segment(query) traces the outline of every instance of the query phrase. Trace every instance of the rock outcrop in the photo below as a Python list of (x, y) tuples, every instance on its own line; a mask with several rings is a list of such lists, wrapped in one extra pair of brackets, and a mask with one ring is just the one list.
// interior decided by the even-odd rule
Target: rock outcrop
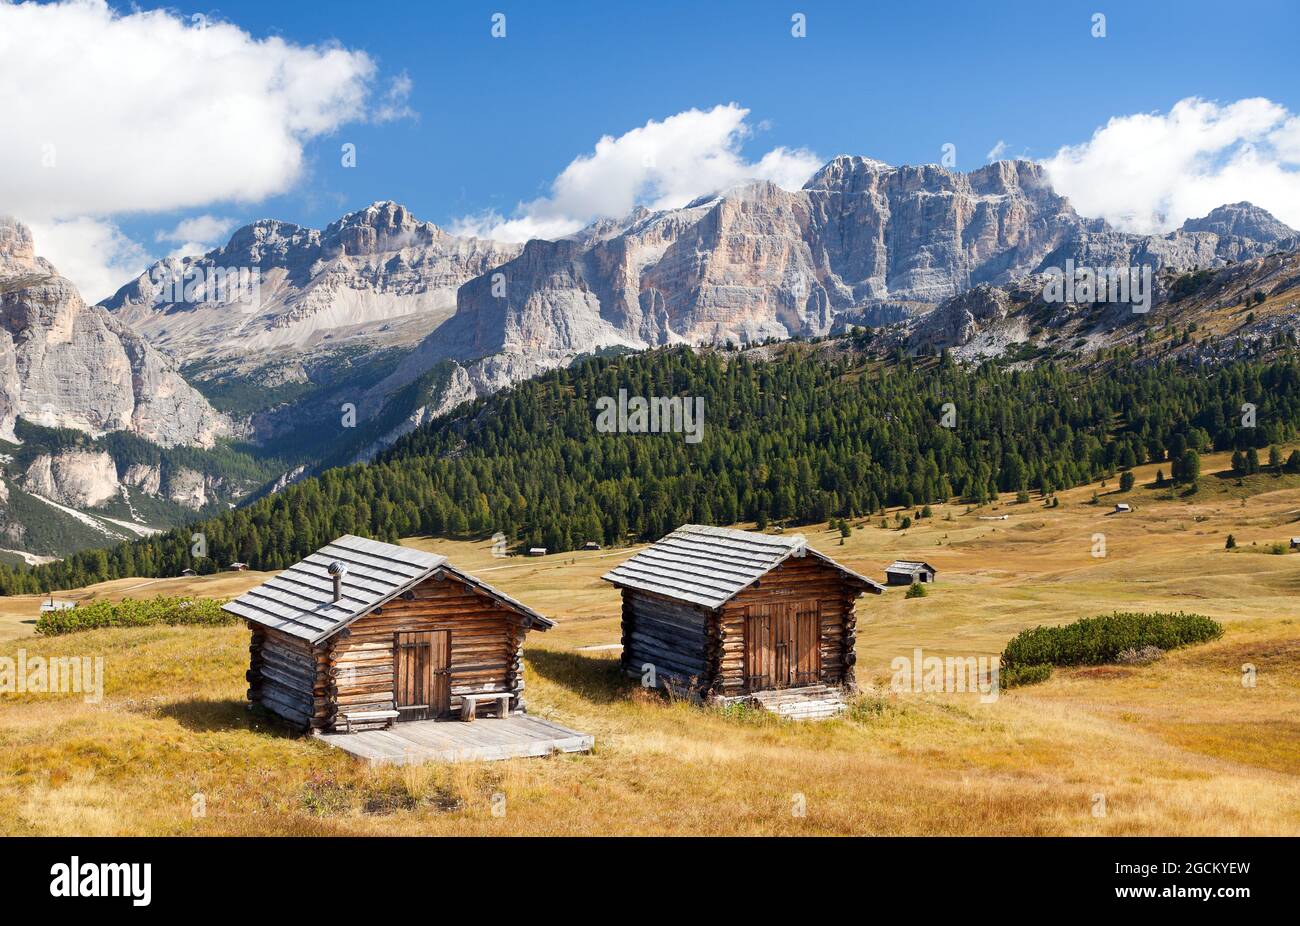
[(231, 432), (231, 424), (183, 379), (172, 363), (145, 340), (100, 307), (86, 306), (75, 287), (46, 261), (36, 256), (30, 230), (13, 220), (0, 218), (0, 437), (15, 441), (14, 426), (18, 417), (43, 426), (74, 429), (96, 436), (112, 431), (125, 430), (163, 446), (211, 446), (217, 437)]
[(981, 284), (965, 292), (953, 297), (916, 321), (909, 338), (909, 347), (914, 350), (928, 348), (939, 349), (968, 344), (980, 335), (993, 329), (1008, 318), (1013, 301), (1005, 290), (988, 284)]
[(100, 505), (116, 496), (120, 488), (115, 464), (110, 454), (104, 451), (65, 450), (57, 454), (41, 454), (31, 463), (23, 477), (21, 485), (24, 490), (69, 507), (86, 508)]

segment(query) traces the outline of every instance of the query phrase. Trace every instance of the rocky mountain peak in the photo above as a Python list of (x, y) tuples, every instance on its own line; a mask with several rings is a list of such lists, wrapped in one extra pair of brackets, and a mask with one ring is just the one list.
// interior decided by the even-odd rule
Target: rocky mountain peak
[(1181, 227), (1183, 232), (1209, 232), (1222, 236), (1238, 236), (1262, 242), (1276, 242), (1297, 237), (1300, 233), (1278, 220), (1269, 211), (1244, 201), (1217, 207), (1205, 216), (1185, 221)]
[(427, 247), (451, 237), (435, 225), (417, 220), (403, 205), (390, 201), (378, 201), (363, 209), (348, 214), (326, 228), (321, 235), (322, 245), (328, 258), (340, 253), (355, 256), (403, 250), (412, 247)]
[(893, 170), (891, 166), (881, 161), (861, 156), (840, 155), (834, 158), (817, 171), (804, 185), (804, 190), (833, 190), (843, 192), (852, 192), (862, 185), (863, 180), (873, 175)]
[[(320, 230), (272, 220), (259, 220), (236, 231), (226, 246), (182, 263), (160, 261), (105, 301), (103, 305), (158, 347), (182, 361), (216, 358), (232, 360), (242, 375), (269, 366), (288, 370), (304, 358), (323, 363), (322, 348), (347, 346), (349, 351), (408, 346), (417, 342), (450, 316), (459, 286), (518, 255), (521, 245), (458, 237), (416, 217), (404, 206), (394, 201), (379, 201), (347, 214)], [(166, 282), (180, 274), (193, 275), (238, 267), (259, 271), (257, 295), (236, 307), (215, 297), (175, 303)]]

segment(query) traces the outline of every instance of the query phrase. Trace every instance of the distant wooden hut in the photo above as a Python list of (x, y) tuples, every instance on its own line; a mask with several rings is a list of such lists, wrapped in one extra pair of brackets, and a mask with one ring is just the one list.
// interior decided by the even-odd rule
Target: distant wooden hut
[(227, 567), (227, 571), (246, 571), (248, 567), (246, 563), (242, 562), (232, 562)]
[(1290, 540), (1290, 549), (1295, 549), (1300, 548), (1300, 537), (1291, 537)]
[(397, 721), (474, 716), (480, 704), (490, 705), (501, 715), (523, 710), (522, 646), (528, 629), (548, 630), (554, 622), (448, 563), (445, 557), (346, 534), (222, 607), (245, 620), (252, 632), (248, 698), (292, 723), (316, 731), (341, 732), (385, 726)]
[(762, 691), (817, 686), (854, 687), (855, 601), (863, 591), (882, 593), (883, 587), (808, 547), (802, 535), (775, 536), (707, 526), (685, 525), (619, 565), (602, 577), (622, 590), (622, 669), (642, 677), (646, 665), (653, 666), (657, 685), (689, 690), (714, 700), (740, 699)]
[(1131, 511), (1131, 506), (1127, 503), (1117, 503), (1114, 507), (1114, 513), (1126, 513)]
[(183, 577), (194, 577), (198, 575), (195, 570), (191, 568), (186, 568), (181, 571), (180, 575)]
[(934, 582), (937, 573), (935, 569), (927, 563), (920, 561), (909, 561), (897, 560), (885, 569), (887, 585), (895, 586)]
[(547, 555), (547, 548), (541, 547), (531, 547), (527, 552), (527, 556), (538, 557)]

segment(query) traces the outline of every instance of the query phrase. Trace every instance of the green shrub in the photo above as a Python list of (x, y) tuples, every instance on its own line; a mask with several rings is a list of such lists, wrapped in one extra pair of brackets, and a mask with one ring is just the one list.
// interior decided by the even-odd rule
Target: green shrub
[(1014, 667), (1049, 665), (1061, 666), (1092, 665), (1114, 662), (1122, 651), (1153, 646), (1166, 651), (1192, 644), (1216, 639), (1222, 635), (1222, 626), (1217, 622), (1204, 616), (1179, 613), (1116, 613), (1110, 615), (1086, 618), (1061, 627), (1038, 627), (1022, 631), (1007, 644), (1001, 659), (1003, 673)]
[(223, 602), (214, 599), (158, 596), (152, 599), (124, 599), (118, 602), (98, 601), (73, 608), (42, 613), (36, 624), (37, 633), (50, 636), (106, 627), (168, 625), (193, 625), (216, 626), (236, 623), (238, 618), (220, 609)]
[(912, 584), (909, 588), (904, 598), (910, 599), (924, 597), (928, 594), (924, 586), (920, 584)]
[(1002, 688), (1009, 688), (1040, 683), (1047, 680), (1052, 674), (1052, 666), (1045, 664), (1037, 665), (1023, 665), (1004, 667), (999, 670), (999, 680)]

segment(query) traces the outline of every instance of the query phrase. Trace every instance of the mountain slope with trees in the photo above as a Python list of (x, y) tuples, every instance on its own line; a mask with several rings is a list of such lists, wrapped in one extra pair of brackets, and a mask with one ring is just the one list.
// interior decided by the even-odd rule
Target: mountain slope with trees
[[(408, 435), (372, 463), (333, 469), (241, 508), (159, 535), (32, 568), (0, 567), (0, 594), (77, 586), (119, 576), (177, 575), (184, 567), (210, 573), (237, 559), (256, 569), (280, 569), (345, 531), (392, 541), (408, 535), (485, 536), (501, 531), (513, 545), (568, 550), (592, 540), (606, 544), (657, 537), (683, 522), (726, 524), (741, 521), (804, 523), (874, 514), (884, 506), (915, 506), (955, 496), (979, 504), (999, 491), (1051, 493), (1142, 462), (1170, 461), (1169, 473), (1194, 487), (1200, 451), (1269, 447), (1295, 438), (1300, 421), (1300, 364), (1294, 355), (1267, 364), (1238, 362), (1211, 369), (1167, 363), (1138, 367), (1122, 356), (1088, 371), (1047, 364), (1023, 371), (995, 363), (964, 369), (945, 356), (883, 364), (854, 348), (849, 338), (814, 345), (796, 343), (744, 352), (674, 348), (627, 356), (591, 358), (466, 405)], [(624, 389), (632, 396), (703, 396), (706, 425), (702, 442), (688, 444), (682, 434), (606, 434), (596, 430), (596, 401)], [(208, 556), (192, 558), (192, 533), (203, 533)], [(1242, 427), (1243, 404), (1254, 404), (1256, 427)]]

